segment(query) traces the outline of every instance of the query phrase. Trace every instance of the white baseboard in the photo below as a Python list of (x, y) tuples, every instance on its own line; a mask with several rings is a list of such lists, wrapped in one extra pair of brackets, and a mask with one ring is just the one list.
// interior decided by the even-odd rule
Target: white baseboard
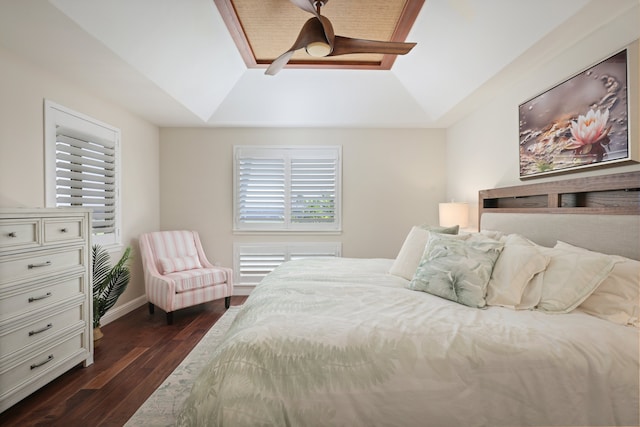
[[(101, 319), (100, 325), (103, 326), (125, 315), (139, 307), (147, 303), (147, 299), (145, 295), (139, 297), (120, 306), (110, 309)], [(248, 296), (254, 288), (254, 285), (234, 285), (234, 295), (244, 296)]]
[(122, 305), (111, 309), (101, 318), (100, 325), (103, 326), (125, 315), (148, 302), (145, 294), (139, 297)]

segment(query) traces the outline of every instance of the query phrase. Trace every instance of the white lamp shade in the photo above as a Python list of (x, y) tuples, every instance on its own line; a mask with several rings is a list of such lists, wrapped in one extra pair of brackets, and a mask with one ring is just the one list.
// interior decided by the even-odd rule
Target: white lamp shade
[(457, 225), (461, 228), (467, 228), (469, 221), (469, 207), (468, 203), (463, 203), (452, 202), (448, 203), (439, 203), (439, 225), (445, 227), (449, 227)]

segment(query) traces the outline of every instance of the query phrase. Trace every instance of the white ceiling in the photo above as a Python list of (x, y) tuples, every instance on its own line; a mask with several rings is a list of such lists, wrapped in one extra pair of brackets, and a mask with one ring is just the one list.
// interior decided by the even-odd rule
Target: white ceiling
[(75, 83), (92, 93), (116, 103), (160, 126), (330, 127), (446, 127), (467, 113), (488, 94), (486, 88), (498, 73), (504, 79), (517, 79), (517, 61), (524, 61), (522, 54), (529, 49), (529, 61), (537, 60), (530, 49), (535, 45), (535, 52), (553, 52), (555, 40), (581, 36), (580, 31), (589, 31), (604, 22), (605, 14), (621, 14), (639, 0), (427, 0), (407, 40), (419, 43), (407, 56), (399, 56), (391, 71), (285, 69), (276, 76), (264, 76), (264, 69), (247, 69), (212, 0), (0, 0), (0, 43), (34, 63)]

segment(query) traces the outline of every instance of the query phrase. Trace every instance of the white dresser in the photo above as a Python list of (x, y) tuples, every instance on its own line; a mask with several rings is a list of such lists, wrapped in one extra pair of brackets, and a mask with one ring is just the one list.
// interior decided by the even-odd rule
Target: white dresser
[(72, 208), (49, 208), (45, 209), (0, 209), (0, 412), (6, 409), (81, 362), (86, 366), (93, 363), (92, 296), (91, 274), (90, 231), (91, 218), (89, 210)]

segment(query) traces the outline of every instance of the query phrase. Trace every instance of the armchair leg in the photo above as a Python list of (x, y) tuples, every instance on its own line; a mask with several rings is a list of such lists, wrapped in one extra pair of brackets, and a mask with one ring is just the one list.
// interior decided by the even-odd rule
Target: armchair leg
[(167, 312), (166, 315), (167, 323), (168, 325), (172, 325), (173, 323), (173, 312)]
[(226, 296), (228, 297), (225, 297), (225, 309), (228, 309), (230, 306), (231, 297), (230, 296)]
[(154, 304), (149, 302), (148, 304), (149, 314), (153, 315), (154, 314), (154, 310), (155, 308)]

